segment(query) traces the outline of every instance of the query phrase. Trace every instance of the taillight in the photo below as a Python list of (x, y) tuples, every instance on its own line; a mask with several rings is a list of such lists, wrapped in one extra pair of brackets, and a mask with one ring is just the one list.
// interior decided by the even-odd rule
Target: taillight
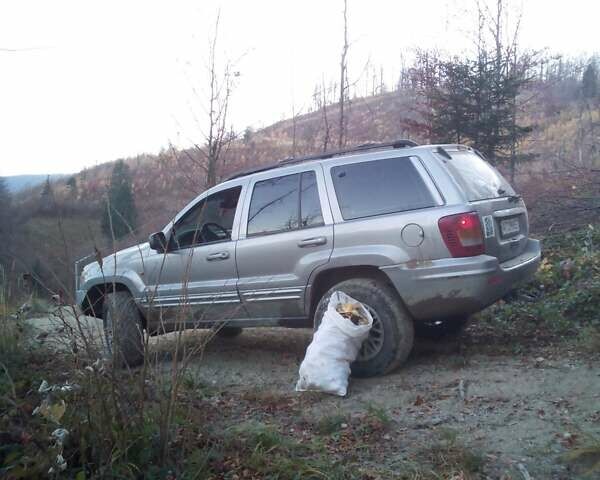
[(476, 211), (443, 217), (437, 222), (445, 244), (453, 257), (465, 257), (483, 254), (485, 250), (484, 241), (479, 217)]

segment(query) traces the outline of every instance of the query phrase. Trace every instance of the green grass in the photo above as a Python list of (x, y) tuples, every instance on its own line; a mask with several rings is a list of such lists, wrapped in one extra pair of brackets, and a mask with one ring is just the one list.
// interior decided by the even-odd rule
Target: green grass
[(348, 424), (349, 420), (346, 415), (338, 412), (330, 415), (323, 416), (316, 422), (315, 427), (316, 432), (321, 435), (331, 435), (340, 431), (344, 424)]
[(9, 478), (42, 478), (52, 466), (57, 453), (49, 440), (52, 431), (56, 429), (56, 425), (39, 415), (34, 417), (31, 413), (37, 404), (35, 394), (45, 374), (48, 363), (47, 353), (41, 349), (32, 350), (28, 337), (28, 332), (12, 314), (0, 316), (0, 412), (0, 430), (3, 436), (0, 446), (0, 479), (9, 474)]
[(216, 394), (219, 390), (216, 386), (206, 382), (198, 372), (194, 371), (188, 371), (184, 376), (182, 382), (182, 387), (192, 394), (202, 399), (209, 398)]
[(260, 450), (261, 451), (270, 451), (277, 447), (284, 447), (286, 439), (279, 433), (275, 427), (256, 421), (249, 421), (233, 427), (229, 429), (226, 439), (227, 446), (241, 445), (245, 449), (252, 451)]
[(514, 296), (494, 304), (479, 315), (482, 321), (505, 335), (526, 335), (534, 331), (542, 336), (563, 336), (575, 339), (583, 329), (591, 328), (590, 332), (600, 328), (600, 312), (597, 307), (600, 303), (600, 228), (588, 226), (577, 231), (550, 235), (542, 239), (543, 251), (543, 260), (533, 280), (526, 285), (520, 287)]
[(369, 403), (367, 406), (367, 414), (371, 417), (377, 420), (382, 426), (387, 427), (391, 424), (392, 420), (385, 408), (374, 403)]
[(19, 325), (16, 320), (7, 315), (3, 316), (0, 316), (0, 360), (6, 369), (14, 365), (19, 365), (23, 363), (24, 351), (24, 347), (22, 344), (22, 338), (24, 334), (24, 327)]
[(565, 461), (575, 465), (577, 469), (582, 471), (583, 475), (592, 478), (596, 478), (600, 473), (600, 438), (594, 435), (588, 434), (583, 434), (582, 439), (578, 444), (567, 452), (562, 458)]
[(356, 478), (355, 469), (348, 465), (344, 465), (341, 461), (328, 456), (325, 447), (319, 442), (313, 441), (301, 442), (291, 437), (283, 435), (275, 426), (255, 421), (249, 421), (229, 429), (224, 438), (222, 453), (229, 457), (231, 466), (241, 471), (248, 470), (258, 475), (259, 478), (279, 480), (314, 479), (326, 479), (339, 480)]
[(578, 341), (579, 347), (583, 350), (589, 353), (600, 353), (600, 327), (596, 326), (585, 326), (579, 334)]

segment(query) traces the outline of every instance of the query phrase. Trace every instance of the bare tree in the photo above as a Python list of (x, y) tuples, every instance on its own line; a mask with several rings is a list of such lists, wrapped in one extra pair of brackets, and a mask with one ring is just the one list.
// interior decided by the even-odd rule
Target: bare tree
[(234, 69), (236, 64), (227, 59), (222, 64), (218, 57), (218, 46), (220, 15), (219, 12), (216, 19), (214, 32), (209, 41), (208, 57), (206, 67), (208, 75), (206, 98), (200, 102), (206, 118), (205, 122), (200, 121), (194, 116), (202, 137), (202, 142), (193, 142), (195, 155), (186, 150), (176, 153), (179, 163), (183, 160), (195, 170), (187, 175), (195, 190), (198, 186), (197, 171), (200, 170), (205, 176), (204, 188), (209, 188), (217, 183), (219, 170), (224, 160), (225, 154), (236, 137), (232, 127), (228, 125), (228, 118), (232, 94), (240, 73)]
[(296, 153), (297, 145), (297, 119), (298, 113), (296, 110), (295, 103), (293, 100), (292, 105), (292, 151), (291, 158), (295, 157)]
[(320, 86), (316, 86), (313, 96), (315, 107), (322, 117), (322, 122), (321, 126), (323, 130), (322, 151), (327, 151), (331, 138), (331, 129), (327, 110), (328, 106), (328, 92), (324, 77)]
[(234, 137), (227, 128), (227, 118), (231, 96), (234, 85), (234, 79), (240, 74), (231, 71), (233, 66), (229, 61), (226, 62), (222, 76), (218, 76), (216, 62), (219, 21), (220, 13), (216, 18), (214, 35), (210, 44), (209, 57), (209, 102), (208, 113), (209, 129), (206, 138), (206, 188), (210, 187), (217, 183), (217, 171), (223, 151), (228, 149)]
[(324, 88), (322, 93), (323, 97), (323, 104), (322, 111), (324, 131), (323, 145), (323, 149), (324, 153), (328, 149), (330, 140), (330, 126), (327, 111), (327, 103), (326, 92)]
[(345, 144), (345, 133), (347, 120), (345, 117), (345, 107), (347, 96), (347, 54), (349, 46), (348, 44), (347, 25), (347, 0), (344, 0), (343, 18), (344, 22), (344, 40), (340, 63), (340, 85), (339, 108), (339, 136), (338, 147), (341, 149)]

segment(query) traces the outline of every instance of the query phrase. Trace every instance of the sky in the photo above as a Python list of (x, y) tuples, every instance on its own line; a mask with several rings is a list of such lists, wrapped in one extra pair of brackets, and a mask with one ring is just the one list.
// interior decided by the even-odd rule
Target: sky
[[(180, 0), (162, 1), (2, 0), (0, 8), (0, 176), (22, 174), (71, 173), (96, 164), (142, 153), (156, 153), (171, 144), (182, 147), (201, 141), (204, 128), (208, 45), (219, 13), (218, 58), (235, 63), (237, 85), (231, 101), (230, 123), (239, 132), (248, 126), (259, 128), (308, 109), (315, 85), (335, 80), (339, 74), (339, 60), (342, 44), (342, 0)], [(382, 67), (386, 83), (393, 84), (403, 60), (407, 62), (415, 48), (439, 48), (452, 53), (461, 53), (471, 47), (476, 0), (348, 0), (349, 55), (349, 79), (356, 82), (359, 95), (367, 80), (364, 66)], [(570, 55), (591, 54), (600, 48), (597, 22), (600, 15), (600, 2), (593, 0), (510, 0), (509, 20), (521, 12), (521, 45)]]

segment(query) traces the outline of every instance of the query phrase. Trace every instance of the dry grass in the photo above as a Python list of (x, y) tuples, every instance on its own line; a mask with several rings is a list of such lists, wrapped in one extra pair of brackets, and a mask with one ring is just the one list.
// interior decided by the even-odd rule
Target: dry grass
[(455, 431), (449, 430), (443, 430), (440, 435), (440, 439), (429, 446), (424, 447), (420, 451), (418, 457), (430, 465), (430, 468), (421, 466), (415, 474), (415, 478), (431, 479), (468, 480), (478, 478), (485, 463), (484, 458), (482, 454), (466, 446), (458, 439), (458, 435)]

